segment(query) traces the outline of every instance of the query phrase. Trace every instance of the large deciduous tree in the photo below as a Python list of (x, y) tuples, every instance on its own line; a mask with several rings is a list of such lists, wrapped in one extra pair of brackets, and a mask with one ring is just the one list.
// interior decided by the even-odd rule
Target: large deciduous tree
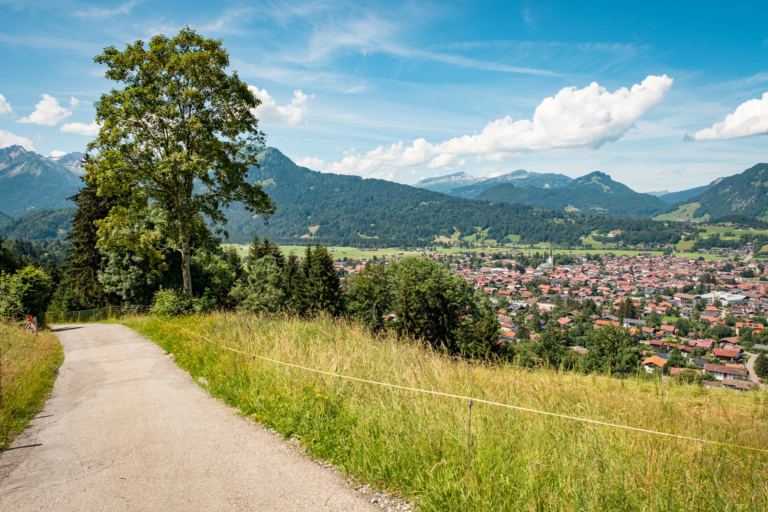
[[(100, 195), (120, 197), (120, 202), (98, 226), (101, 245), (120, 244), (134, 248), (139, 245), (150, 251), (171, 248), (181, 253), (184, 293), (192, 294), (190, 263), (193, 237), (213, 236), (203, 218), (207, 218), (220, 234), (226, 221), (222, 209), (239, 200), (251, 213), (270, 215), (275, 206), (259, 186), (245, 182), (249, 167), (257, 165), (256, 154), (264, 145), (264, 136), (259, 130), (254, 110), (260, 103), (235, 73), (228, 74), (229, 58), (220, 41), (204, 38), (188, 28), (172, 38), (161, 35), (153, 37), (147, 47), (142, 40), (128, 46), (123, 52), (109, 46), (94, 61), (108, 66), (106, 77), (123, 85), (103, 95), (96, 104), (96, 121), (102, 125), (98, 137), (89, 144), (86, 159), (87, 181), (97, 186)], [(122, 226), (151, 202), (159, 203), (166, 217), (150, 232), (125, 231)]]

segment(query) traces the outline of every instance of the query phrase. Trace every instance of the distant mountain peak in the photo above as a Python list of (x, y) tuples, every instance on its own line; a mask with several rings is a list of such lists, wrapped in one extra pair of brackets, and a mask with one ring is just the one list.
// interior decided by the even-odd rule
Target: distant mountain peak
[(4, 156), (11, 159), (15, 158), (20, 155), (31, 153), (21, 146), (17, 145), (12, 145), (5, 148), (0, 148), (0, 156)]

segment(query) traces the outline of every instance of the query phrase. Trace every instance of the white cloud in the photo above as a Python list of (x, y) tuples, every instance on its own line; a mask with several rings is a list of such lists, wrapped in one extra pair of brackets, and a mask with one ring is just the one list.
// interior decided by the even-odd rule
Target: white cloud
[(4, 148), (15, 145), (18, 145), (29, 151), (34, 151), (35, 149), (32, 141), (24, 137), (18, 136), (12, 133), (8, 132), (4, 130), (0, 130), (0, 148)]
[(82, 135), (93, 136), (98, 135), (101, 125), (94, 121), (90, 124), (78, 123), (80, 122), (72, 123), (67, 123), (61, 126), (60, 130), (63, 132), (73, 133), (77, 133)]
[(0, 115), (12, 114), (13, 112), (10, 104), (6, 101), (5, 97), (1, 94), (0, 95)]
[(50, 154), (50, 157), (54, 159), (57, 159), (67, 154), (65, 151), (56, 150), (52, 150)]
[(294, 160), (297, 165), (308, 168), (312, 170), (318, 171), (322, 171), (325, 167), (325, 163), (321, 158), (317, 157), (307, 157), (303, 158), (299, 158)]
[(324, 171), (345, 174), (357, 174), (368, 177), (380, 177), (391, 174), (397, 167), (414, 167), (426, 164), (428, 168), (444, 168), (450, 164), (455, 155), (470, 155), (478, 161), (501, 161), (521, 153), (542, 150), (597, 149), (606, 143), (618, 140), (647, 112), (658, 104), (671, 87), (673, 80), (665, 75), (647, 77), (642, 83), (633, 85), (631, 89), (621, 88), (612, 93), (595, 83), (581, 89), (570, 87), (560, 90), (555, 96), (544, 99), (536, 109), (531, 120), (514, 120), (508, 116), (488, 123), (481, 133), (459, 137), (437, 144), (428, 143), (424, 138), (415, 140), (409, 148), (399, 142), (387, 148), (381, 146), (364, 154), (348, 153), (341, 161), (328, 164)]
[[(37, 104), (33, 113), (26, 117), (17, 120), (18, 123), (32, 123), (47, 126), (54, 126), (66, 118), (72, 115), (72, 110), (60, 106), (57, 99), (47, 94), (42, 94), (43, 99)], [(78, 101), (73, 98), (73, 105)]]
[(77, 17), (90, 18), (108, 18), (116, 15), (129, 14), (134, 7), (140, 3), (140, 1), (133, 0), (122, 4), (112, 9), (93, 7), (87, 10), (74, 12), (73, 15)]
[(278, 106), (276, 102), (269, 94), (266, 90), (260, 90), (256, 87), (252, 86), (248, 86), (249, 90), (262, 102), (253, 112), (262, 122), (273, 123), (283, 123), (291, 125), (297, 125), (303, 122), (309, 108), (309, 100), (314, 98), (314, 95), (309, 96), (305, 94), (300, 90), (294, 90), (291, 103), (283, 106)]
[(694, 140), (706, 140), (729, 139), (768, 133), (768, 91), (759, 99), (753, 99), (739, 105), (732, 114), (728, 114), (723, 122), (714, 124), (711, 128), (702, 129), (693, 135)]

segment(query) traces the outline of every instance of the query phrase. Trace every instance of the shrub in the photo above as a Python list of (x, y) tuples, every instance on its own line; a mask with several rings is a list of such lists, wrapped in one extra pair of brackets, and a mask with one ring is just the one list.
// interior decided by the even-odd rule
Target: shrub
[(154, 303), (152, 307), (152, 312), (159, 315), (172, 317), (186, 314), (194, 310), (194, 300), (190, 297), (181, 291), (172, 289), (161, 289), (154, 295)]
[(701, 378), (699, 374), (695, 370), (691, 369), (684, 369), (676, 375), (676, 379), (679, 383), (692, 384), (701, 384)]
[(206, 313), (215, 310), (217, 305), (217, 299), (206, 294), (200, 298), (193, 298), (176, 289), (161, 289), (155, 294), (153, 305), (151, 311), (156, 314), (170, 317), (182, 315), (190, 313)]
[(28, 266), (13, 274), (2, 272), (0, 276), (0, 317), (12, 318), (21, 315), (29, 314), (42, 320), (42, 315), (47, 309), (51, 296), (52, 285), (50, 276), (43, 271), (32, 266)]

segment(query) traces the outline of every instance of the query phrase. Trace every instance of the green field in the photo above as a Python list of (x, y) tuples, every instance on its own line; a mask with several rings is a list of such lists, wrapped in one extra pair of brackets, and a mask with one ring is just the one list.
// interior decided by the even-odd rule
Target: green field
[[(722, 239), (736, 239), (745, 234), (750, 235), (768, 235), (768, 230), (735, 230), (732, 228), (724, 226), (705, 226), (701, 228), (707, 232), (702, 234), (702, 238), (707, 238), (715, 234), (719, 234)], [(724, 233), (732, 233), (732, 236), (723, 236)]]
[[(414, 250), (404, 251), (399, 248), (386, 248), (364, 251), (358, 248), (348, 247), (328, 247), (335, 260), (352, 259), (372, 259), (374, 255), (379, 259), (384, 258), (389, 259), (395, 257), (417, 256), (423, 254), (441, 254), (445, 255), (475, 252), (521, 251), (527, 254), (548, 252), (550, 249), (541, 244), (532, 248), (528, 246), (519, 246), (459, 248), (460, 247), (440, 248), (436, 251), (418, 251)], [(552, 249), (553, 254), (590, 254), (595, 255), (611, 253), (620, 256), (633, 256), (645, 252), (658, 256), (663, 254), (662, 251), (643, 251), (611, 249), (580, 249)], [(722, 257), (718, 255), (695, 253), (675, 253), (675, 255), (693, 259), (702, 257), (706, 260), (716, 260)], [(293, 252), (299, 256), (303, 254), (306, 246), (281, 246), (282, 251), (286, 254)], [(223, 244), (225, 248), (234, 247), (243, 258), (248, 255), (248, 246), (240, 244)]]

